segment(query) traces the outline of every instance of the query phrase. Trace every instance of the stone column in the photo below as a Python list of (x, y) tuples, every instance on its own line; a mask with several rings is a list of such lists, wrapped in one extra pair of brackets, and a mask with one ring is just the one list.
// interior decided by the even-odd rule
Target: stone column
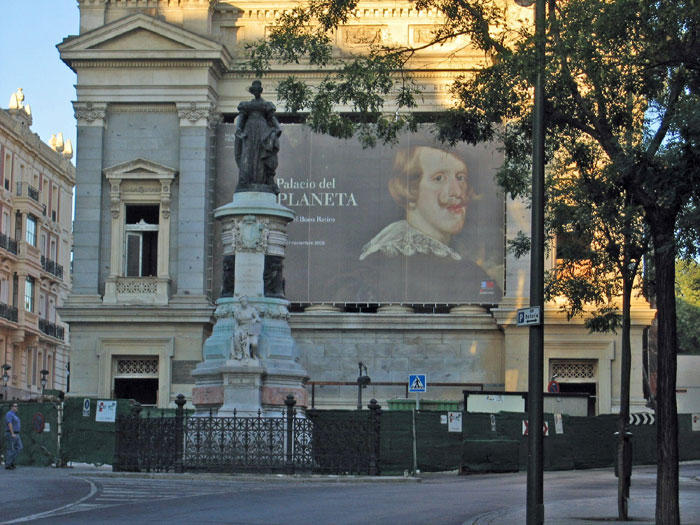
[(76, 187), (76, 207), (73, 236), (74, 240), (74, 270), (72, 278), (72, 294), (93, 295), (99, 299), (99, 281), (100, 269), (99, 257), (101, 241), (100, 236), (101, 215), (103, 154), (103, 141), (104, 127), (107, 103), (73, 102), (78, 128), (77, 132)]
[(214, 127), (221, 117), (215, 110), (215, 103), (210, 101), (177, 104), (180, 127), (179, 191), (177, 237), (176, 241), (177, 251), (177, 297), (203, 298), (207, 293), (209, 235), (211, 235), (209, 194), (212, 179), (210, 175), (211, 162), (210, 153)]

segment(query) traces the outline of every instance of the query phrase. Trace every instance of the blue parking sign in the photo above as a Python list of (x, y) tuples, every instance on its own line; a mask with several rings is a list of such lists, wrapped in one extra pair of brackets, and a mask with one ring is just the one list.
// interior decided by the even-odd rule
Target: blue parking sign
[(410, 374), (408, 388), (409, 386), (409, 392), (414, 392), (419, 393), (426, 392), (427, 388), (426, 374)]

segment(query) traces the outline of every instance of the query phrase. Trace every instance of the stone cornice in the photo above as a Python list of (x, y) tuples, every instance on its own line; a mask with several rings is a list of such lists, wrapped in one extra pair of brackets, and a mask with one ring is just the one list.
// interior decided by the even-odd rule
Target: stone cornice
[[(134, 14), (65, 40), (58, 47), (61, 58), (73, 71), (85, 61), (140, 60), (149, 62), (158, 61), (196, 61), (205, 60), (220, 63), (223, 70), (231, 65), (231, 56), (227, 49), (219, 43), (178, 26), (140, 12)], [(135, 49), (125, 48), (121, 42), (132, 38), (137, 32), (149, 34), (158, 42), (152, 48), (140, 49), (143, 42), (134, 39)], [(113, 42), (119, 42), (120, 45), (113, 46)]]
[(100, 6), (117, 4), (121, 7), (132, 7), (145, 8), (162, 6), (166, 7), (170, 7), (174, 4), (181, 6), (186, 6), (199, 5), (212, 7), (216, 4), (218, 0), (77, 0), (80, 7)]
[[(408, 70), (412, 77), (417, 80), (423, 79), (436, 80), (442, 80), (451, 84), (453, 83), (456, 75), (473, 71), (473, 69), (432, 69)], [(329, 70), (294, 70), (286, 68), (274, 71), (265, 72), (263, 79), (267, 79), (282, 80), (293, 74), (295, 77), (310, 80), (323, 78), (327, 75)], [(232, 71), (223, 75), (223, 80), (239, 80), (243, 82), (249, 82), (249, 79), (242, 77), (240, 72), (236, 71)]]
[(214, 66), (214, 61), (208, 58), (196, 60), (190, 58), (185, 60), (180, 59), (164, 60), (160, 59), (156, 60), (140, 59), (135, 59), (132, 57), (127, 57), (127, 59), (111, 60), (87, 58), (73, 61), (72, 63), (76, 69), (98, 68), (107, 69), (146, 68), (162, 68), (185, 69), (202, 68), (207, 69)]
[(109, 105), (108, 110), (109, 113), (172, 113), (176, 112), (176, 107), (174, 103), (152, 104), (140, 104), (136, 103), (134, 104), (114, 103)]
[(74, 305), (69, 302), (58, 309), (62, 322), (80, 324), (118, 324), (149, 323), (153, 324), (164, 323), (181, 323), (185, 324), (202, 323), (213, 323), (214, 306), (175, 306), (171, 304), (163, 306), (111, 305), (102, 305), (80, 306)]
[[(418, 11), (413, 7), (413, 3), (405, 2), (403, 6), (398, 3), (392, 3), (392, 7), (387, 7), (386, 3), (368, 3), (364, 2), (348, 16), (350, 20), (373, 19), (389, 19), (393, 20), (402, 19), (417, 20), (429, 24), (437, 24), (444, 20), (444, 15), (436, 9)], [(215, 13), (234, 13), (241, 19), (275, 19), (291, 10), (299, 4), (294, 2), (278, 2), (275, 7), (271, 8), (270, 3), (239, 1), (234, 4), (220, 0), (215, 9)]]

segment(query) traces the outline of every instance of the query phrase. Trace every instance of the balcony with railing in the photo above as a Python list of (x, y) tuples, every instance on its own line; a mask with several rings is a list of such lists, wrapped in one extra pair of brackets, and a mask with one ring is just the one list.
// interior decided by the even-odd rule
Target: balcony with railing
[(39, 190), (35, 188), (28, 183), (24, 182), (17, 182), (17, 196), (19, 197), (23, 196), (27, 196), (38, 203), (39, 201)]
[(9, 237), (5, 234), (0, 233), (0, 247), (10, 253), (17, 255), (18, 251), (17, 241)]
[(18, 308), (8, 305), (4, 303), (0, 303), (0, 318), (6, 319), (10, 321), (17, 322), (18, 320)]
[(45, 319), (39, 318), (38, 323), (40, 331), (45, 334), (49, 336), (53, 337), (57, 339), (64, 340), (65, 333), (65, 329), (62, 327)]
[(63, 279), (63, 266), (48, 258), (42, 255), (41, 258), (41, 266), (46, 272), (50, 273), (60, 279)]

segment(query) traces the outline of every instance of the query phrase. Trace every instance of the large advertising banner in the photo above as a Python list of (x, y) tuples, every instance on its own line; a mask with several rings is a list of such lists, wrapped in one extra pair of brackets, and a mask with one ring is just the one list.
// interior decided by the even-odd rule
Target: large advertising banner
[(292, 302), (311, 303), (498, 303), (502, 297), (504, 262), (504, 198), (494, 179), (495, 170), (503, 163), (503, 154), (493, 145), (448, 147), (435, 142), (427, 130), (403, 135), (398, 144), (364, 149), (357, 140), (340, 140), (314, 133), (302, 125), (286, 124), (283, 128), (276, 180), (280, 189), (278, 202), (296, 211), (296, 220), (288, 225), (288, 244), (285, 262), (286, 298)]

